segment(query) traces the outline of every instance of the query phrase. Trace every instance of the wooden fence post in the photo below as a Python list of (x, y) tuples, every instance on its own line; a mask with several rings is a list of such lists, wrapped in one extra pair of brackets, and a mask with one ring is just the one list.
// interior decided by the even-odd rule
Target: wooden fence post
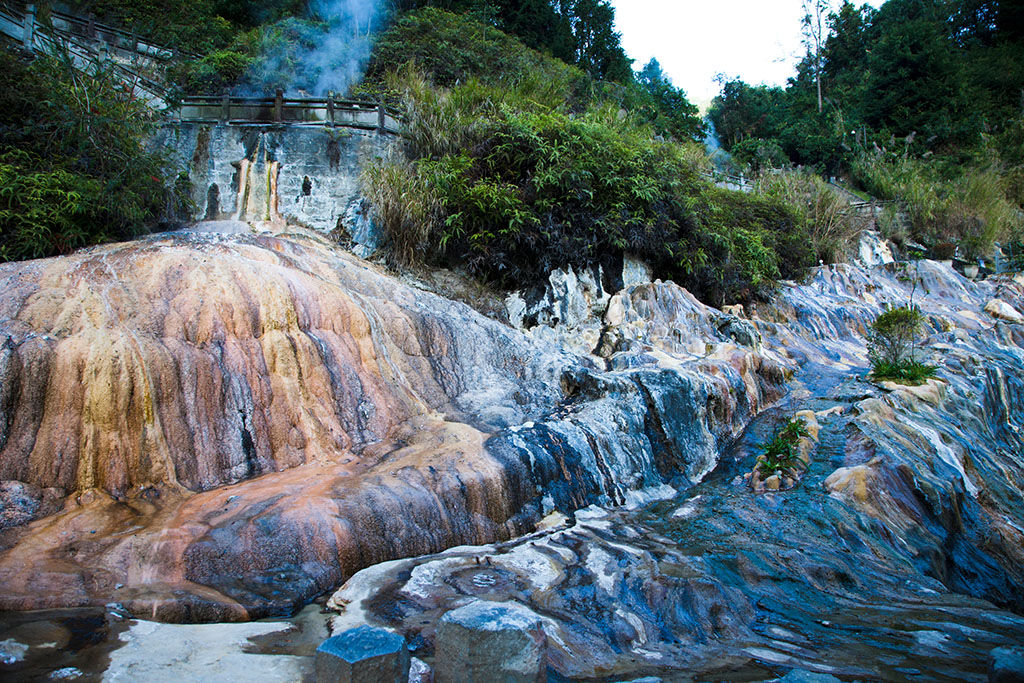
[(90, 13), (87, 19), (86, 34), (86, 38), (90, 40), (95, 39), (95, 17)]
[(230, 118), (230, 95), (223, 95), (221, 103), (221, 120), (227, 122)]
[(283, 89), (276, 89), (274, 107), (274, 120), (277, 124), (282, 122), (283, 108)]
[(34, 40), (36, 16), (36, 6), (33, 4), (28, 4), (25, 11), (23, 27), (23, 43), (25, 48), (31, 50), (33, 46)]
[(383, 103), (378, 103), (378, 133), (386, 133), (386, 111)]
[(328, 91), (327, 98), (327, 116), (331, 126), (334, 126), (335, 119), (334, 100), (335, 95), (333, 91)]

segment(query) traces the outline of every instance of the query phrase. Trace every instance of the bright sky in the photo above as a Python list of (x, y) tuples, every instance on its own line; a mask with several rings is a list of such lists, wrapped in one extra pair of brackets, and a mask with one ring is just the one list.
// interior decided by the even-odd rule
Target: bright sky
[[(784, 85), (787, 78), (795, 74), (795, 67), (804, 51), (801, 41), (802, 0), (611, 0), (616, 12), (616, 28), (622, 35), (622, 45), (638, 70), (654, 56), (675, 86), (685, 90), (690, 100), (703, 109), (720, 90), (714, 79), (718, 73), (741, 78), (749, 84)], [(866, 0), (875, 8), (885, 0)]]

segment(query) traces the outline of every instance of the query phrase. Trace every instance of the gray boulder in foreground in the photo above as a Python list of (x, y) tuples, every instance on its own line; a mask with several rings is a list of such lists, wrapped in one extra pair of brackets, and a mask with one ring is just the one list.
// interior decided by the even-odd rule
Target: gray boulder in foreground
[(547, 681), (545, 649), (546, 639), (539, 617), (532, 611), (516, 603), (495, 603), (481, 600), (448, 612), (439, 622), (436, 638), (434, 677), (435, 683), (543, 683)]
[(344, 632), (323, 642), (316, 650), (316, 683), (407, 683), (409, 675), (410, 658), (404, 637), (389, 631), (364, 625)]

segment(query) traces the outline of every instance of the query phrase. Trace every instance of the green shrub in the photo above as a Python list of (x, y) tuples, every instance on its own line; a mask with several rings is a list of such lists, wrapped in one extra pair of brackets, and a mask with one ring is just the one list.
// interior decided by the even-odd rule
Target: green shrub
[(917, 337), (923, 327), (924, 317), (916, 307), (908, 306), (887, 309), (872, 322), (868, 337), (868, 353), (872, 366), (872, 377), (877, 380), (884, 379), (914, 383), (935, 375), (936, 367), (919, 363), (916, 356)]
[(895, 364), (888, 363), (884, 361), (873, 362), (872, 378), (878, 381), (888, 380), (904, 384), (916, 385), (936, 375), (937, 370), (935, 366), (920, 363), (916, 361), (906, 361)]
[[(797, 210), (779, 199), (715, 189), (701, 174), (709, 162), (692, 146), (667, 142), (614, 105), (597, 103), (580, 113), (565, 112), (533, 79), (492, 87), (474, 79), (450, 89), (436, 88), (425, 78), (407, 70), (391, 80), (405, 101), (407, 159), (383, 161), (366, 172), (363, 183), (396, 249), (396, 261), (407, 262), (407, 256), (465, 265), (472, 271), (504, 285), (519, 287), (543, 280), (551, 269), (567, 266), (585, 267), (626, 251), (646, 259), (661, 277), (673, 277), (703, 299), (719, 304), (763, 294), (780, 277), (791, 277), (813, 261)], [(405, 218), (412, 215), (429, 217), (433, 225), (420, 227)], [(382, 189), (380, 182), (395, 182), (395, 188)], [(408, 248), (427, 240), (426, 248)]]
[(5, 259), (31, 258), (63, 253), (88, 244), (135, 236), (180, 204), (180, 181), (174, 180), (162, 155), (147, 151), (144, 145), (154, 125), (153, 114), (145, 102), (135, 97), (109, 69), (96, 65), (86, 74), (75, 70), (66, 54), (56, 57), (40, 57), (30, 64), (5, 54), (0, 56), (0, 129), (4, 134), (0, 143), (0, 256)]
[(23, 153), (9, 152), (0, 157), (0, 252), (4, 260), (41, 257), (57, 253), (65, 253), (87, 244), (103, 240), (102, 227), (90, 225), (88, 219), (95, 209), (92, 203), (101, 192), (101, 187), (95, 180), (60, 169), (49, 171), (37, 171), (38, 161)]
[(547, 83), (548, 88), (571, 106), (579, 98), (589, 100), (592, 84), (583, 71), (528, 48), (520, 41), (480, 21), (471, 14), (457, 14), (436, 8), (429, 7), (402, 14), (390, 28), (378, 36), (366, 71), (364, 91), (388, 92), (389, 74), (412, 63), (419, 70), (429, 75), (432, 84), (449, 87), (475, 79), (489, 85), (518, 83), (524, 79), (533, 79)]
[(206, 0), (76, 0), (71, 0), (69, 4), (73, 10), (81, 14), (92, 13), (101, 21), (128, 31), (132, 31), (161, 45), (175, 47), (182, 50), (199, 53), (225, 46), (236, 29), (229, 20), (219, 15), (226, 3)]
[(785, 168), (791, 164), (785, 152), (775, 139), (747, 138), (733, 145), (730, 151), (734, 162), (737, 166), (755, 174), (759, 174), (768, 170)]
[(227, 91), (239, 83), (255, 62), (255, 58), (234, 49), (221, 49), (212, 52), (199, 59), (186, 61), (172, 67), (169, 78), (187, 93), (194, 94), (219, 94)]

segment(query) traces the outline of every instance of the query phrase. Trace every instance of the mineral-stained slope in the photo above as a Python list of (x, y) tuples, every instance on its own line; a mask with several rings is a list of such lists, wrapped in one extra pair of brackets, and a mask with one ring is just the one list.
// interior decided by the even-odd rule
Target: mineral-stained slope
[(653, 296), (682, 300), (707, 333), (699, 355), (605, 373), (600, 359), (575, 356), (437, 296), (409, 287), (309, 234), (279, 235), (162, 234), (139, 242), (99, 247), (67, 257), (0, 266), (0, 607), (18, 609), (120, 602), (132, 612), (166, 620), (242, 619), (286, 611), (376, 561), (437, 551), (457, 544), (494, 542), (530, 530), (546, 511), (621, 501), (633, 491), (677, 479), (696, 481), (714, 465), (720, 447), (781, 392), (784, 368), (708, 326), (714, 313), (672, 285), (654, 285)]
[[(434, 665), (438, 620), (450, 610), (480, 600), (513, 602), (536, 613), (547, 637), (546, 667), (571, 680), (630, 680), (653, 675), (662, 680), (773, 680), (795, 669), (868, 681), (986, 681), (989, 651), (1024, 639), (1024, 326), (985, 313), (993, 299), (1021, 311), (1024, 281), (1003, 276), (972, 284), (943, 264), (925, 262), (866, 270), (845, 265), (820, 269), (801, 285), (786, 285), (774, 300), (746, 312), (768, 355), (797, 366), (788, 396), (753, 420), (745, 433), (720, 455), (715, 471), (698, 484), (669, 499), (628, 508), (586, 510), (567, 523), (508, 543), (466, 548), (381, 565), (356, 574), (333, 598), (337, 629), (367, 622), (406, 634), (416, 656)], [(688, 331), (710, 334), (671, 285), (654, 284), (625, 291), (609, 308), (620, 348), (609, 363), (639, 367), (684, 357)], [(864, 331), (885, 304), (906, 304), (912, 298), (929, 320), (919, 353), (938, 368), (938, 378), (916, 387), (866, 381)], [(814, 411), (818, 442), (809, 469), (791, 491), (755, 493), (743, 478), (774, 427), (799, 411)], [(743, 326), (733, 319), (720, 327)]]

